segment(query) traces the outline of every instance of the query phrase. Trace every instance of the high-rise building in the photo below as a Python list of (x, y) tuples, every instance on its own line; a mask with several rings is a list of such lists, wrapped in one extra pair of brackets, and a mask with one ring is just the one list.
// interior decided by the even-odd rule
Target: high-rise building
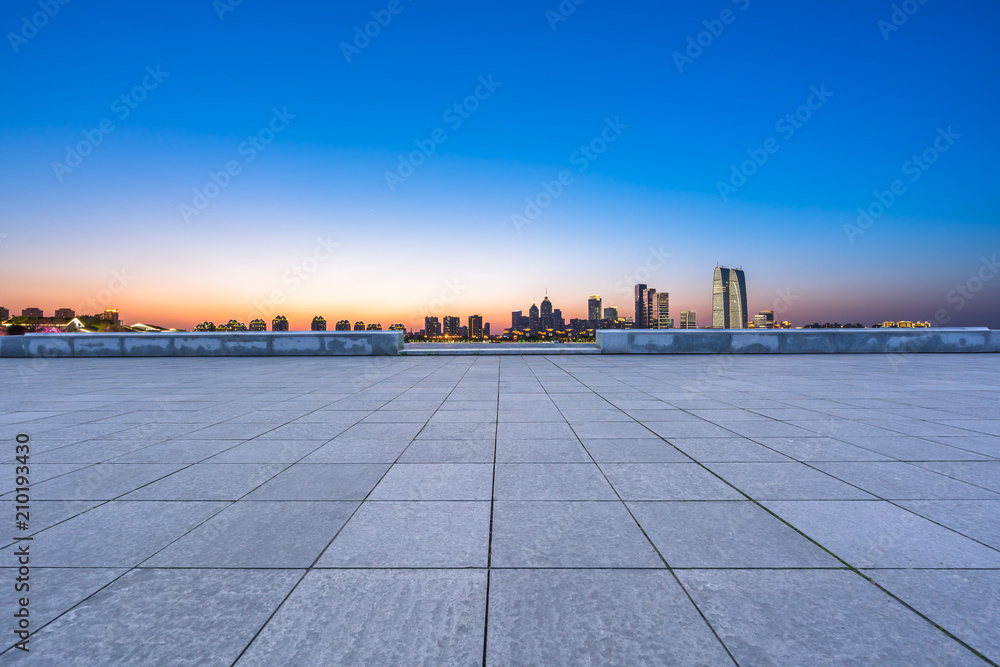
[(635, 314), (633, 322), (633, 329), (639, 329), (646, 328), (647, 299), (646, 294), (647, 289), (647, 284), (635, 284), (635, 297), (634, 301), (635, 307)]
[(490, 324), (488, 323), (484, 323), (483, 328), (483, 334), (485, 338), (489, 338), (490, 334)]
[(38, 308), (26, 308), (22, 310), (21, 316), (24, 317), (36, 318), (40, 318), (44, 317), (43, 311)]
[(10, 319), (10, 310), (4, 307), (0, 307), (0, 321), (4, 321)]
[(600, 322), (602, 311), (602, 300), (600, 295), (591, 295), (588, 300), (588, 319), (592, 322)]
[(553, 305), (546, 294), (541, 304), (540, 313), (541, 329), (553, 329)]
[(64, 319), (72, 319), (76, 316), (74, 310), (70, 308), (60, 308), (55, 310), (54, 317)]
[(563, 317), (561, 309), (553, 309), (553, 328), (561, 331), (566, 329), (565, 322)]
[(367, 331), (382, 331), (382, 325), (379, 323), (369, 323), (366, 328)]
[(518, 310), (516, 311), (512, 311), (511, 316), (511, 329), (514, 330), (521, 328), (522, 311)]
[(389, 330), (392, 331), (406, 331), (405, 326), (401, 323), (396, 323), (389, 326)]
[(672, 328), (671, 321), (669, 315), (669, 293), (665, 292), (654, 293), (652, 315), (650, 319), (650, 328), (665, 329)]
[(336, 323), (335, 328), (336, 331), (350, 331), (352, 328), (350, 321), (346, 319), (342, 319)]
[(477, 314), (473, 314), (468, 317), (468, 331), (470, 340), (483, 340), (483, 319), (481, 315)]
[(617, 320), (619, 316), (618, 313), (618, 308), (615, 306), (609, 306), (604, 308), (604, 319), (611, 320)]
[(529, 310), (529, 322), (528, 327), (533, 331), (537, 331), (540, 327), (540, 321), (539, 308), (533, 303)]
[(318, 315), (313, 318), (311, 325), (311, 331), (327, 331), (327, 323), (325, 319), (321, 316)]
[(743, 329), (748, 328), (748, 317), (747, 294), (744, 271), (718, 266), (714, 270), (713, 291), (713, 328), (720, 329)]
[(251, 320), (248, 326), (249, 331), (253, 331), (262, 332), (267, 330), (266, 323), (263, 319), (258, 318)]
[(272, 331), (276, 332), (281, 331), (287, 332), (289, 329), (289, 324), (286, 316), (279, 315), (272, 319)]
[(195, 326), (194, 330), (199, 332), (216, 331), (216, 326), (213, 322), (209, 321), (205, 321)]
[(460, 329), (461, 325), (460, 318), (456, 316), (443, 316), (443, 333), (448, 336), (457, 337), (460, 335)]
[(362, 321), (357, 321), (354, 323), (353, 330), (356, 331), (365, 331), (366, 329), (365, 323)]
[(427, 338), (437, 337), (441, 335), (441, 326), (437, 316), (425, 316), (425, 334)]
[(680, 329), (697, 329), (696, 318), (696, 311), (681, 311), (680, 316)]
[(771, 329), (775, 328), (774, 310), (763, 310), (758, 312), (758, 314), (754, 316), (753, 320), (755, 328), (767, 329)]

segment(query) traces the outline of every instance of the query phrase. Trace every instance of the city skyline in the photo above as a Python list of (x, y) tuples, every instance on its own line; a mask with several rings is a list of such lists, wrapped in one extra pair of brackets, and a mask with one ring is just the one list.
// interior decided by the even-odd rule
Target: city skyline
[[(995, 68), (1000, 49), (989, 28), (1000, 20), (1000, 7), (990, 4), (924, 5), (902, 25), (884, 29), (892, 7), (856, 2), (809, 8), (792, 2), (721, 2), (720, 7), (574, 4), (572, 13), (523, 1), (459, 12), (457, 4), (424, 9), (407, 3), (359, 47), (357, 35), (386, 5), (353, 1), (299, 12), (249, 4), (178, 2), (166, 8), (67, 6), (29, 31), (38, 2), (17, 0), (0, 19), (8, 37), (0, 79), (11, 96), (0, 123), (8, 158), (0, 167), (0, 191), (8, 204), (0, 223), (0, 304), (99, 311), (112, 305), (140, 320), (187, 328), (210, 312), (249, 320), (281, 313), (297, 321), (336, 309), (359, 320), (416, 324), (439, 301), (499, 325), (527, 295), (540, 302), (546, 289), (568, 317), (583, 317), (579, 299), (593, 293), (628, 314), (634, 283), (658, 285), (671, 296), (671, 311), (712, 312), (704, 281), (705, 266), (742, 266), (751, 274), (750, 313), (787, 303), (782, 317), (799, 322), (924, 319), (956, 326), (1000, 326), (996, 253), (1000, 213), (990, 185), (997, 180)], [(929, 79), (943, 81), (941, 95), (920, 92)]]

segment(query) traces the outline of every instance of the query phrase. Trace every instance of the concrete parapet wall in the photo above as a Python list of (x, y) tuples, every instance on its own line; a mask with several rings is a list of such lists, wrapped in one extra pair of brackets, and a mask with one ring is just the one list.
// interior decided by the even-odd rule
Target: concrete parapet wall
[(1000, 332), (982, 328), (928, 328), (924, 329), (871, 329), (679, 330), (600, 330), (596, 332), (596, 346), (605, 354), (826, 354), (996, 352), (1000, 351)]
[(355, 332), (224, 332), (33, 334), (0, 337), (0, 357), (9, 358), (106, 357), (273, 356), (361, 356), (398, 355), (403, 348), (403, 331), (361, 331)]

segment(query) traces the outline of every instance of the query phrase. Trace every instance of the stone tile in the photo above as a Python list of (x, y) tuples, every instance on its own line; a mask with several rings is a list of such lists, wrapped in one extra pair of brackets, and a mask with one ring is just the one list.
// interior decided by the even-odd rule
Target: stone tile
[(654, 439), (584, 439), (583, 444), (590, 456), (599, 463), (631, 463), (690, 462), (690, 458), (675, 447), (658, 438)]
[(277, 474), (284, 468), (284, 464), (226, 464), (204, 463), (190, 466), (143, 487), (125, 496), (125, 500), (237, 500), (255, 489)]
[(1000, 492), (1000, 461), (978, 461), (974, 462), (924, 462), (913, 464), (919, 467), (986, 489), (996, 492)]
[(486, 574), (481, 571), (444, 570), (346, 570), (310, 572), (238, 662), (240, 666), (287, 664), (342, 665), (395, 665), (410, 664), (441, 665), (478, 664), (482, 659), (486, 601)]
[(671, 438), (671, 444), (694, 460), (701, 462), (760, 462), (765, 461), (786, 462), (790, 459), (786, 456), (743, 437), (729, 437), (727, 438)]
[(734, 433), (727, 429), (707, 421), (698, 421), (696, 422), (643, 422), (643, 424), (654, 433), (669, 440), (676, 438), (707, 438), (734, 437)]
[(351, 442), (334, 440), (317, 449), (302, 460), (303, 463), (392, 463), (396, 461), (407, 447), (410, 441), (402, 440), (386, 440), (379, 442)]
[(494, 497), (498, 500), (616, 500), (617, 496), (597, 465), (590, 463), (574, 463), (542, 464), (526, 463), (524, 464), (497, 464), (495, 476)]
[[(102, 501), (60, 501), (32, 500), (29, 504), (28, 519), (29, 530), (25, 532), (17, 531), (20, 535), (31, 535), (78, 515), (98, 505)], [(13, 499), (0, 501), (0, 507), (6, 516), (10, 517), (14, 522), (17, 502)], [(9, 544), (13, 541), (5, 535), (2, 539), (2, 544)]]
[(606, 567), (659, 568), (664, 564), (620, 501), (587, 502), (515, 501), (496, 501), (494, 506), (492, 549), (492, 567), (497, 568), (583, 568)]
[(781, 521), (750, 501), (707, 501), (703, 502), (630, 502), (628, 506), (641, 527), (672, 568), (776, 568), (841, 567), (841, 563)]
[(456, 440), (493, 440), (497, 432), (497, 425), (493, 423), (437, 423), (426, 425), (417, 436), (417, 439)]
[(591, 463), (591, 457), (577, 439), (552, 440), (499, 440), (496, 449), (496, 460), (500, 463)]
[(873, 495), (799, 462), (787, 462), (785, 463), (705, 463), (709, 468), (744, 493), (756, 500), (774, 499), (789, 500), (872, 499)]
[(888, 456), (846, 443), (835, 439), (822, 437), (792, 438), (770, 438), (754, 437), (754, 441), (769, 448), (774, 449), (792, 459), (800, 461), (890, 461), (895, 460)]
[[(52, 568), (32, 567), (30, 572), (27, 591), (21, 591), (28, 594), (31, 626), (37, 630), (128, 571), (124, 568)], [(14, 618), (14, 613), (18, 611), (18, 596), (13, 589), (14, 583), (18, 574), (16, 568), (1, 568), (0, 575), (11, 583), (12, 594), (7, 596), (0, 605), (0, 612), (7, 618)], [(40, 654), (41, 649), (36, 649), (37, 645), (30, 642), (28, 647)], [(10, 640), (5, 639), (4, 649), (18, 639)]]
[(349, 443), (389, 442), (406, 444), (416, 436), (424, 426), (419, 423), (358, 423), (336, 436), (333, 442)]
[(183, 464), (112, 464), (108, 463), (89, 466), (32, 486), (32, 500), (109, 500), (123, 495), (166, 476), (182, 468)]
[(236, 445), (235, 441), (227, 440), (169, 440), (164, 442), (144, 447), (110, 459), (110, 463), (164, 463), (187, 464), (196, 463), (207, 459)]
[(993, 661), (1000, 657), (1000, 626), (996, 622), (1000, 615), (1000, 597), (996, 594), (1000, 587), (1000, 570), (869, 570), (864, 573), (903, 601)]
[(493, 466), (489, 464), (403, 464), (397, 463), (391, 467), (369, 496), (370, 500), (490, 500), (492, 496), (493, 478)]
[(576, 437), (569, 424), (562, 422), (542, 422), (536, 423), (501, 422), (496, 428), (497, 439), (513, 440), (536, 439), (572, 439)]
[(231, 505), (145, 562), (144, 567), (241, 568), (306, 568), (311, 566), (358, 506), (358, 502), (301, 501), (290, 502), (269, 501), (241, 501)]
[(929, 500), (927, 501), (900, 501), (895, 503), (920, 515), (955, 531), (996, 548), (1000, 550), (1000, 521), (996, 520), (1000, 513), (1000, 500), (959, 500), (943, 501)]
[(246, 500), (362, 500), (368, 495), (389, 468), (388, 464), (313, 464), (299, 463), (286, 469), (248, 495)]
[(815, 433), (786, 422), (767, 419), (758, 421), (750, 420), (713, 420), (714, 423), (737, 435), (752, 438), (804, 438), (815, 437)]
[(867, 568), (1000, 568), (1000, 553), (886, 501), (767, 501), (763, 504), (784, 520), (854, 567)]
[(602, 463), (601, 468), (605, 473), (614, 488), (623, 500), (742, 500), (743, 496), (696, 463), (670, 463), (630, 464)]
[(229, 439), (244, 440), (256, 437), (274, 429), (273, 425), (267, 424), (244, 424), (223, 422), (192, 431), (178, 437), (181, 439)]
[(398, 463), (492, 463), (494, 459), (495, 444), (493, 438), (486, 440), (423, 440), (417, 439), (411, 442), (398, 458)]
[(816, 462), (814, 466), (834, 476), (869, 492), (881, 498), (892, 500), (901, 499), (991, 499), (1000, 500), (1000, 494), (989, 491), (904, 462), (869, 462), (859, 463), (837, 462), (832, 463)]
[(494, 570), (491, 575), (489, 618), (486, 657), (487, 665), (612, 665), (715, 665), (731, 663), (724, 649), (673, 577), (665, 571), (566, 570)]
[(627, 422), (617, 421), (598, 421), (594, 422), (579, 422), (572, 424), (572, 429), (579, 438), (602, 438), (659, 439), (657, 435), (640, 423), (632, 421)]
[[(142, 570), (130, 572), (32, 636), (32, 653), (13, 651), (3, 656), (12, 663), (70, 665), (153, 664), (195, 665), (232, 664), (301, 576), (301, 572), (287, 571), (216, 570)], [(205, 627), (206, 619), (210, 619), (210, 631), (191, 632), (192, 628)], [(150, 600), (155, 601), (155, 608), (150, 608)]]
[(920, 438), (907, 436), (897, 437), (859, 437), (847, 436), (840, 439), (871, 451), (905, 461), (980, 460), (987, 458), (982, 454), (968, 450), (950, 446)]
[(440, 501), (394, 502), (368, 502), (361, 506), (316, 564), (321, 568), (441, 568), (486, 567), (489, 548), (490, 530), (490, 502), (444, 502)]
[(229, 448), (206, 460), (207, 463), (281, 463), (288, 464), (296, 462), (325, 444), (326, 440), (288, 440), (280, 441), (256, 439)]
[(684, 570), (676, 574), (738, 664), (831, 665), (858, 664), (926, 664), (971, 665), (982, 664), (975, 655), (855, 573), (845, 570)]

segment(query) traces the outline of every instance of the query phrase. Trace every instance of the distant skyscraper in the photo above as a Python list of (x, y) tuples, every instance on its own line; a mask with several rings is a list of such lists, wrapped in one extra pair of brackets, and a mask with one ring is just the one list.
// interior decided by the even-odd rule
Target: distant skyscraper
[(484, 337), (488, 338), (490, 335), (490, 324), (488, 323), (484, 323), (483, 327), (483, 331)]
[(75, 317), (75, 313), (73, 309), (69, 308), (60, 308), (55, 310), (54, 317), (59, 318), (68, 319), (72, 319)]
[(553, 328), (553, 308), (552, 303), (546, 294), (541, 304), (540, 311), (541, 329), (549, 329)]
[(697, 329), (696, 320), (696, 311), (681, 311), (680, 316), (680, 329)]
[(258, 318), (251, 320), (248, 326), (249, 331), (254, 331), (261, 332), (267, 330), (266, 323), (263, 319)]
[(435, 316), (427, 316), (425, 319), (425, 334), (427, 338), (439, 336), (441, 335), (441, 326), (437, 317)]
[(539, 308), (533, 303), (529, 310), (529, 328), (534, 331), (538, 330), (540, 327), (540, 323)]
[(0, 321), (4, 321), (10, 318), (10, 310), (4, 307), (0, 307)]
[(312, 320), (311, 327), (311, 331), (327, 331), (327, 323), (325, 319), (321, 316), (317, 316)]
[(654, 294), (654, 300), (653, 315), (650, 320), (650, 328), (665, 329), (671, 328), (671, 324), (669, 314), (669, 294), (666, 292), (660, 292)]
[(44, 317), (42, 309), (36, 308), (26, 308), (22, 310), (21, 316), (23, 317), (40, 318)]
[(753, 319), (755, 328), (770, 329), (775, 328), (774, 310), (761, 310)]
[(367, 331), (382, 331), (382, 325), (379, 323), (369, 323), (366, 328)]
[(747, 294), (744, 271), (738, 269), (734, 269), (717, 266), (714, 271), (713, 290), (713, 328), (720, 329), (744, 329), (748, 327), (748, 317)]
[(600, 295), (591, 295), (588, 300), (588, 319), (592, 322), (600, 322), (602, 311), (602, 300)]
[(350, 331), (352, 327), (349, 320), (344, 319), (337, 322), (335, 326), (335, 331)]
[(456, 316), (444, 316), (443, 321), (443, 333), (446, 335), (455, 337), (459, 336), (460, 332), (459, 330), (461, 326), (460, 318)]
[(565, 330), (565, 321), (563, 317), (561, 309), (553, 309), (553, 328), (557, 330)]
[(406, 331), (405, 326), (401, 323), (395, 323), (391, 325), (390, 324), (389, 329), (391, 331)]
[(512, 311), (511, 318), (511, 329), (517, 329), (521, 328), (522, 311), (518, 310), (516, 311)]
[(604, 319), (611, 320), (617, 320), (619, 316), (618, 315), (618, 308), (614, 306), (604, 307)]
[(289, 324), (287, 318), (283, 316), (279, 315), (272, 319), (272, 331), (289, 331)]
[(656, 289), (650, 288), (645, 284), (637, 284), (635, 287), (635, 317), (632, 328), (641, 329), (656, 328), (657, 324), (657, 315), (655, 299)]
[(468, 329), (470, 340), (483, 340), (483, 319), (481, 315), (475, 314), (468, 317)]
[(354, 323), (353, 330), (356, 331), (365, 331), (366, 329), (365, 323), (362, 321), (357, 321)]

